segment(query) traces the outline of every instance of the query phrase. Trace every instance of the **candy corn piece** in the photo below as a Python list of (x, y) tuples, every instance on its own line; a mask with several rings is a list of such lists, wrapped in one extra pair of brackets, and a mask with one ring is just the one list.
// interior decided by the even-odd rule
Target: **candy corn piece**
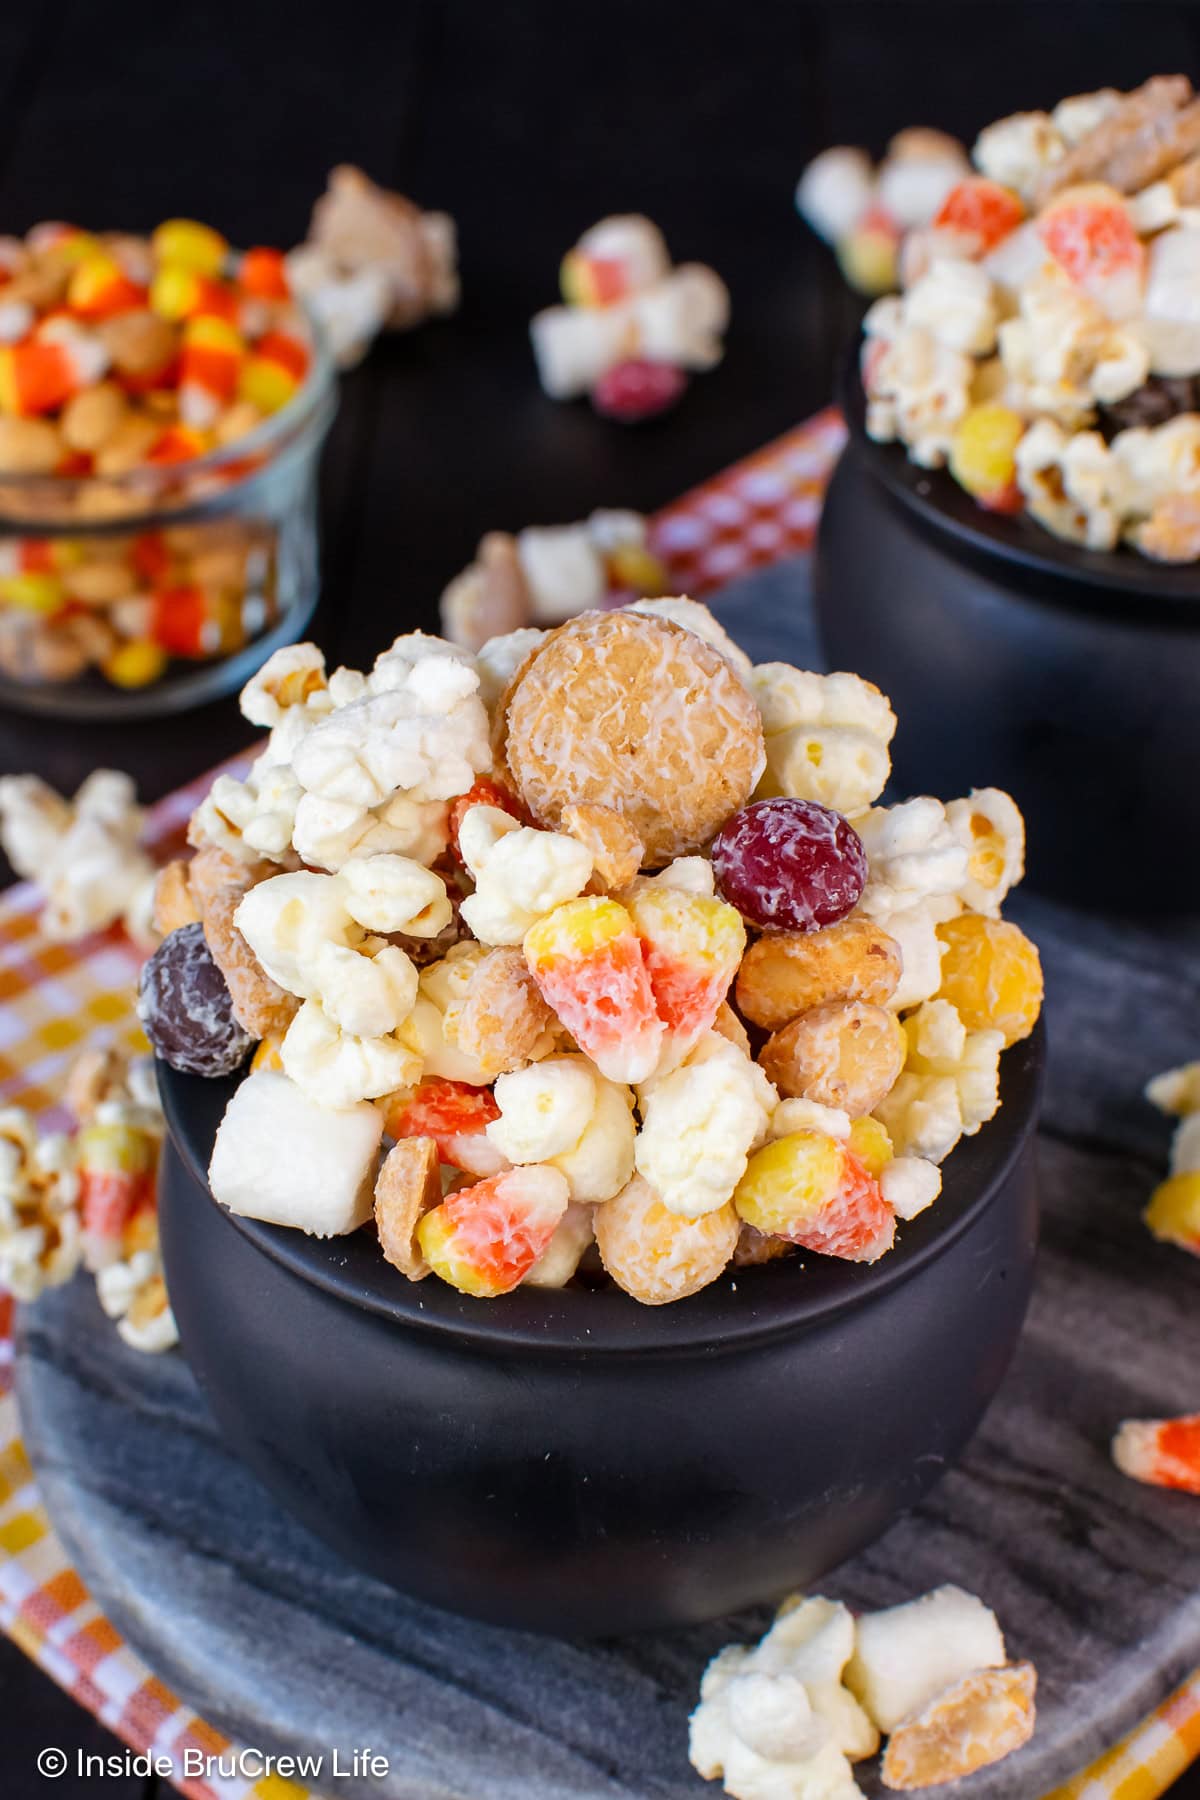
[(455, 857), (462, 862), (459, 846), (459, 833), (463, 819), (468, 811), (476, 805), (486, 805), (500, 809), (524, 824), (529, 821), (521, 803), (509, 789), (490, 777), (481, 775), (468, 791), (451, 801), (448, 814), (449, 845)]
[(584, 897), (560, 905), (529, 929), (524, 940), (525, 959), (542, 996), (581, 1048), (611, 1081), (633, 1083), (647, 1080), (657, 1065), (666, 1029), (658, 1013), (638, 934), (630, 914), (615, 901), (601, 897)]
[(275, 248), (254, 247), (243, 253), (238, 270), (238, 282), (244, 292), (260, 299), (285, 301), (291, 297), (284, 254)]
[(229, 322), (211, 315), (199, 315), (184, 324), (179, 371), (179, 400), (180, 418), (184, 425), (203, 430), (210, 428), (236, 395), (245, 346), (240, 334)]
[(739, 967), (746, 943), (745, 927), (738, 911), (721, 900), (666, 887), (648, 886), (629, 898), (628, 909), (638, 935), (658, 1015), (667, 1028), (661, 1054), (667, 1059), (678, 1062), (710, 1027)]
[(1200, 1495), (1200, 1413), (1166, 1420), (1127, 1420), (1122, 1423), (1112, 1443), (1112, 1459), (1120, 1471), (1133, 1479), (1151, 1485)]
[(836, 246), (837, 259), (847, 282), (857, 291), (869, 296), (883, 295), (897, 286), (900, 239), (900, 230), (894, 219), (881, 207), (871, 206)]
[(66, 347), (59, 343), (31, 338), (14, 345), (0, 345), (0, 411), (26, 417), (56, 411), (82, 386), (75, 365)]
[(628, 297), (631, 289), (625, 264), (620, 258), (591, 256), (574, 248), (563, 259), (560, 269), (560, 288), (564, 301), (569, 305), (597, 308), (612, 305)]
[(256, 343), (252, 353), (245, 359), (239, 379), (238, 396), (269, 414), (279, 410), (290, 401), (302, 383), (308, 367), (308, 350), (300, 340), (281, 330), (266, 332)]
[(848, 1144), (850, 1151), (870, 1176), (877, 1179), (884, 1169), (894, 1158), (894, 1151), (891, 1139), (884, 1125), (869, 1114), (855, 1119), (852, 1123)]
[(561, 1172), (544, 1164), (510, 1169), (451, 1195), (423, 1217), (416, 1229), (417, 1240), (425, 1259), (441, 1278), (464, 1293), (489, 1299), (513, 1290), (544, 1253), (567, 1208), (570, 1187)]
[(93, 1270), (121, 1257), (124, 1230), (140, 1208), (153, 1204), (157, 1141), (147, 1133), (127, 1124), (95, 1122), (82, 1129), (77, 1137), (76, 1164), (80, 1182), (79, 1204), (87, 1266)]
[(49, 615), (58, 611), (63, 603), (63, 584), (55, 574), (30, 572), (0, 577), (0, 603), (20, 610)]
[(1200, 1256), (1200, 1171), (1186, 1171), (1173, 1175), (1155, 1190), (1142, 1217), (1154, 1237)]
[(210, 446), (210, 440), (203, 432), (184, 424), (175, 424), (165, 428), (150, 446), (143, 459), (144, 463), (160, 466), (168, 466), (192, 460), (204, 454)]
[(1042, 243), (1065, 273), (1114, 319), (1131, 318), (1140, 308), (1147, 261), (1146, 249), (1136, 230), (1124, 198), (1113, 188), (1097, 183), (1068, 189), (1051, 201), (1038, 218), (1037, 231)]
[(971, 176), (958, 183), (947, 195), (933, 222), (935, 228), (953, 231), (975, 239), (975, 255), (983, 255), (1011, 233), (1025, 219), (1024, 207), (1018, 195), (1007, 187), (981, 176)]
[(102, 252), (82, 258), (74, 268), (67, 292), (67, 304), (78, 316), (90, 320), (99, 320), (146, 306), (146, 290), (130, 279), (115, 258)]
[(151, 246), (156, 262), (167, 264), (212, 277), (220, 274), (230, 253), (228, 242), (211, 227), (189, 219), (171, 219), (160, 224), (152, 234)]
[(1021, 510), (1024, 500), (1016, 481), (1016, 450), (1025, 429), (1025, 423), (1014, 410), (995, 403), (985, 403), (970, 407), (954, 429), (949, 456), (950, 469), (955, 478), (986, 510), (1009, 513)]
[(238, 298), (225, 283), (180, 264), (168, 263), (158, 267), (150, 287), (149, 303), (152, 310), (167, 321), (178, 322), (203, 315), (217, 316), (234, 323), (238, 312)]
[(430, 1076), (388, 1113), (385, 1124), (387, 1134), (397, 1140), (413, 1137), (428, 1137), (436, 1143), (442, 1162), (479, 1176), (490, 1176), (506, 1166), (506, 1160), (485, 1135), (486, 1125), (500, 1117), (500, 1109), (490, 1089), (474, 1087), (465, 1082)]
[(823, 1132), (806, 1129), (768, 1144), (752, 1156), (732, 1199), (740, 1217), (764, 1234), (781, 1237), (804, 1248), (850, 1261), (873, 1263), (890, 1249), (894, 1238), (895, 1216), (884, 1200), (878, 1184), (854, 1154)]

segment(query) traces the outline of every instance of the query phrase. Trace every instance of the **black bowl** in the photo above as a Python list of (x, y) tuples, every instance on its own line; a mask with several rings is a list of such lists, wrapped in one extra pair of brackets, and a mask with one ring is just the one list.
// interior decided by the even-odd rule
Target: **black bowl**
[(736, 1272), (685, 1302), (647, 1309), (615, 1289), (520, 1290), (497, 1301), (470, 1300), (434, 1278), (413, 1285), (383, 1261), (371, 1229), (325, 1242), (229, 1214), (208, 1196), (204, 1176), (215, 1130), (233, 1085), (159, 1070), (171, 1137), (159, 1190), (164, 1267), (185, 1353), (226, 1437), (284, 1507), (349, 1560), (398, 1589), (465, 1615), (561, 1635), (599, 1635), (694, 1623), (809, 1583), (873, 1539), (957, 1458), (999, 1385), (1016, 1343), (1029, 1295), (1037, 1231), (1033, 1143), (1043, 1058), (1042, 1030), (1004, 1057), (1001, 1114), (950, 1158), (943, 1197), (900, 1231), (897, 1249), (871, 1269), (813, 1256)]
[(1060, 542), (1029, 517), (988, 514), (944, 471), (925, 471), (909, 461), (902, 445), (873, 443), (866, 435), (862, 386), (855, 373), (844, 385), (843, 403), (851, 435), (825, 501), (817, 542), (815, 588), (818, 622), (830, 667), (857, 670), (891, 697), (900, 721), (894, 748), (897, 787), (949, 799), (988, 784), (1008, 788), (1027, 815), (1030, 885), (1076, 904), (1144, 913), (1194, 910), (1200, 858), (1200, 569), (1151, 563), (1129, 550), (1098, 553)]

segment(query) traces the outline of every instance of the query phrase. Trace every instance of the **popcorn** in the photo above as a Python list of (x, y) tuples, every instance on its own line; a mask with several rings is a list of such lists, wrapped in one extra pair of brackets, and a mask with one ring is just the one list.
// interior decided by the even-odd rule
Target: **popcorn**
[(560, 905), (582, 893), (592, 875), (593, 858), (585, 846), (567, 835), (520, 826), (510, 815), (493, 806), (475, 806), (464, 816), (459, 835), (460, 855), (476, 882), (475, 892), (462, 903), (462, 916), (480, 941), (491, 944), (520, 944), (533, 926)]
[(531, 627), (524, 627), (489, 638), (476, 653), (476, 665), (480, 681), (480, 698), (489, 709), (494, 707), (504, 689), (522, 663), (547, 637), (546, 631)]
[(745, 1170), (749, 1152), (764, 1139), (778, 1098), (763, 1071), (723, 1038), (710, 1031), (680, 1067), (639, 1089), (643, 1121), (635, 1146), (635, 1166), (669, 1210), (685, 1218), (697, 1218), (728, 1202)]
[(854, 825), (868, 855), (870, 875), (857, 909), (865, 916), (883, 923), (892, 934), (892, 920), (939, 896), (957, 896), (969, 876), (969, 854), (952, 829), (942, 802), (924, 795), (888, 808), (876, 807), (854, 818)]
[(941, 893), (889, 912), (887, 919), (887, 934), (899, 947), (902, 965), (899, 982), (888, 1003), (899, 1014), (938, 994), (941, 984), (941, 965), (945, 947), (937, 933), (937, 925), (959, 913), (959, 902), (954, 895)]
[(763, 718), (767, 769), (757, 791), (760, 797), (782, 795), (813, 800), (850, 816), (859, 812), (881, 794), (890, 773), (889, 745), (896, 728), (896, 718), (886, 698), (872, 684), (853, 674), (820, 675), (775, 662), (754, 667), (750, 684)]
[[(315, 203), (305, 245), (288, 257), (288, 270), (325, 322), (335, 327), (335, 347), (341, 367), (353, 366), (379, 328), (406, 330), (433, 316), (454, 312), (459, 302), (455, 221), (445, 212), (427, 212), (403, 196), (375, 185), (360, 169), (343, 164), (331, 170), (326, 191)], [(347, 287), (364, 282), (368, 277), (372, 286), (352, 289), (356, 317), (347, 319)]]
[(921, 1710), (943, 1690), (963, 1676), (984, 1669), (1004, 1667), (1006, 1660), (1005, 1642), (994, 1614), (978, 1599), (956, 1586), (946, 1585), (912, 1602), (858, 1618), (855, 1647), (846, 1671), (846, 1683), (881, 1731), (894, 1732), (906, 1717)]
[(946, 821), (955, 840), (968, 852), (967, 875), (956, 891), (966, 908), (995, 917), (1012, 887), (1020, 881), (1024, 872), (1025, 834), (1023, 815), (1009, 795), (1000, 789), (973, 789), (968, 798), (948, 803), (945, 810)]
[(332, 704), (323, 655), (314, 643), (286, 645), (275, 652), (241, 690), (239, 704), (242, 714), (252, 723), (270, 729), (280, 724), (285, 715), (301, 711), (311, 723), (331, 710)]
[(61, 1285), (72, 1278), (81, 1261), (82, 1245), (78, 1203), (78, 1184), (70, 1141), (61, 1133), (39, 1138), (35, 1122), (28, 1112), (14, 1107), (0, 1111), (0, 1286), (20, 1301), (32, 1302), (47, 1288)]
[(343, 1235), (357, 1229), (371, 1216), (377, 1156), (383, 1127), (381, 1113), (365, 1102), (345, 1106), (316, 1104), (287, 1075), (266, 1071), (250, 1074), (233, 1093), (216, 1136), (209, 1171), (210, 1188), (216, 1201), (243, 1216), (292, 1227), (319, 1237)]
[(167, 1294), (155, 1229), (153, 1243), (135, 1250), (125, 1259), (108, 1264), (96, 1273), (96, 1291), (105, 1315), (116, 1322), (118, 1334), (130, 1347), (149, 1354), (159, 1354), (175, 1346), (179, 1340), (178, 1330)]
[(342, 1027), (316, 1000), (303, 1002), (282, 1040), (280, 1054), (285, 1073), (314, 1102), (337, 1109), (351, 1108), (359, 1101), (383, 1096), (418, 1079), (423, 1065), (421, 1057), (396, 1035), (365, 1036)]
[(936, 1164), (919, 1156), (903, 1155), (889, 1160), (881, 1170), (878, 1179), (884, 1200), (898, 1218), (907, 1221), (917, 1216), (939, 1197), (942, 1186), (942, 1174)]
[(989, 354), (996, 342), (997, 310), (989, 277), (979, 265), (963, 261), (935, 259), (927, 272), (908, 290), (904, 305), (904, 325), (926, 331), (936, 342), (956, 351), (977, 355)]
[(1043, 111), (1012, 114), (981, 131), (972, 151), (972, 159), (980, 170), (991, 179), (1014, 190), (1027, 202), (1031, 200), (1042, 176), (1065, 155), (1067, 144), (1055, 121)]
[(1016, 451), (1017, 484), (1032, 514), (1057, 536), (1093, 549), (1112, 549), (1119, 538), (1120, 515), (1112, 503), (1113, 471), (1111, 454), (1099, 432), (1084, 431), (1068, 436), (1053, 420), (1043, 418), (1024, 435)]
[(152, 946), (156, 939), (150, 924), (153, 902), (154, 866), (138, 845), (144, 816), (136, 804), (132, 780), (122, 773), (100, 769), (87, 778), (69, 803), (34, 776), (0, 776), (0, 842), (18, 874), (34, 882), (45, 896), (41, 928), (54, 941), (71, 941), (121, 920), (137, 942)]
[[(974, 366), (968, 354), (947, 345), (922, 328), (901, 318), (892, 333), (882, 335), (883, 314), (873, 324), (869, 313), (866, 327), (879, 351), (868, 359), (863, 373), (868, 397), (867, 432), (876, 441), (890, 441), (898, 437), (908, 446), (912, 459), (924, 467), (941, 467), (952, 446), (954, 428), (970, 404)], [(889, 324), (896, 315), (886, 314)]]
[(1172, 1140), (1169, 1178), (1155, 1188), (1143, 1217), (1148, 1228), (1157, 1239), (1200, 1256), (1200, 1063), (1191, 1063), (1164, 1072), (1146, 1084), (1146, 1097), (1161, 1111), (1180, 1119)]
[(1117, 325), (1062, 272), (1046, 266), (1021, 286), (1018, 315), (1001, 322), (997, 335), (1000, 356), (1017, 407), (1071, 428), (1091, 418), (1095, 404), (1116, 402), (1143, 384), (1149, 371), (1149, 357), (1141, 341), (1127, 328)]
[(898, 1155), (912, 1154), (935, 1164), (943, 1161), (962, 1135), (972, 1136), (997, 1110), (999, 1103), (999, 1057), (1005, 1041), (1001, 1032), (992, 1030), (967, 1031), (954, 1007), (946, 1000), (933, 1000), (920, 1005), (904, 1022), (910, 1045), (904, 1070), (889, 1094), (876, 1105), (875, 1112), (889, 1132)]
[(634, 1172), (635, 1125), (632, 1116), (633, 1098), (628, 1089), (605, 1079), (584, 1056), (553, 1056), (497, 1079), (494, 1093), (501, 1115), (485, 1128), (490, 1141), (512, 1164), (543, 1164), (557, 1168), (568, 1180), (572, 1202), (589, 1204), (609, 1199), (625, 1186)]

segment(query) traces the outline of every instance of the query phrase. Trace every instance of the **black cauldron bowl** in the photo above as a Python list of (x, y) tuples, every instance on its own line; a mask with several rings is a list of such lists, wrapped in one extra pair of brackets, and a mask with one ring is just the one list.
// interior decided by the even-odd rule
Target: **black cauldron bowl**
[(900, 1231), (897, 1248), (873, 1268), (811, 1257), (737, 1271), (684, 1302), (648, 1309), (615, 1289), (520, 1290), (494, 1302), (468, 1299), (433, 1277), (414, 1285), (384, 1262), (371, 1229), (327, 1242), (231, 1215), (209, 1197), (204, 1176), (215, 1131), (234, 1084), (158, 1070), (170, 1132), (160, 1185), (161, 1236), (167, 1279), (186, 1357), (227, 1440), (283, 1506), (344, 1557), (392, 1587), (460, 1614), (562, 1636), (594, 1636), (697, 1623), (810, 1583), (875, 1538), (958, 1457), (999, 1385), (1019, 1335), (1031, 1284), (1037, 1229), (1034, 1136), (1043, 1058), (1043, 1030), (1004, 1055), (1001, 1113), (951, 1155), (940, 1200)]
[(1013, 793), (1027, 820), (1029, 886), (1075, 904), (1140, 914), (1194, 912), (1200, 871), (1200, 567), (1154, 564), (1128, 548), (1104, 554), (1061, 542), (1031, 518), (985, 512), (948, 474), (914, 466), (900, 444), (874, 444), (865, 433), (865, 400), (855, 367), (843, 384), (842, 401), (851, 436), (831, 483), (819, 527), (815, 572), (816, 614), (829, 667), (860, 672), (890, 696), (900, 721), (893, 749), (897, 791), (955, 798), (975, 786), (1000, 786)]

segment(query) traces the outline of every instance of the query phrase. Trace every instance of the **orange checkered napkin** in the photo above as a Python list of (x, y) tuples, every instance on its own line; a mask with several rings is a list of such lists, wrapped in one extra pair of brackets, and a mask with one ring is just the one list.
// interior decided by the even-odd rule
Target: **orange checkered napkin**
[[(59, 1684), (135, 1750), (172, 1758), (176, 1785), (195, 1800), (319, 1800), (310, 1790), (281, 1779), (220, 1778), (219, 1787), (181, 1774), (186, 1750), (233, 1759), (239, 1748), (204, 1722), (158, 1680), (102, 1614), (67, 1558), (41, 1502), (23, 1445), (11, 1381), (11, 1307), (0, 1296), (0, 1627)], [(96, 1029), (137, 1043), (140, 1035), (130, 1007), (139, 956), (117, 931), (66, 946), (50, 945), (38, 935), (36, 897), (26, 884), (0, 894), (0, 1104), (24, 1103), (58, 1123), (66, 1122), (54, 1100), (74, 1053)], [(735, 576), (810, 548), (826, 479), (845, 437), (840, 417), (830, 410), (660, 513), (652, 523), (652, 541), (681, 592), (707, 594)], [(1098, 1764), (1046, 1800), (1156, 1800), (1200, 1753), (1200, 1671)], [(147, 844), (162, 860), (171, 852), (212, 775), (163, 800), (150, 814)]]

